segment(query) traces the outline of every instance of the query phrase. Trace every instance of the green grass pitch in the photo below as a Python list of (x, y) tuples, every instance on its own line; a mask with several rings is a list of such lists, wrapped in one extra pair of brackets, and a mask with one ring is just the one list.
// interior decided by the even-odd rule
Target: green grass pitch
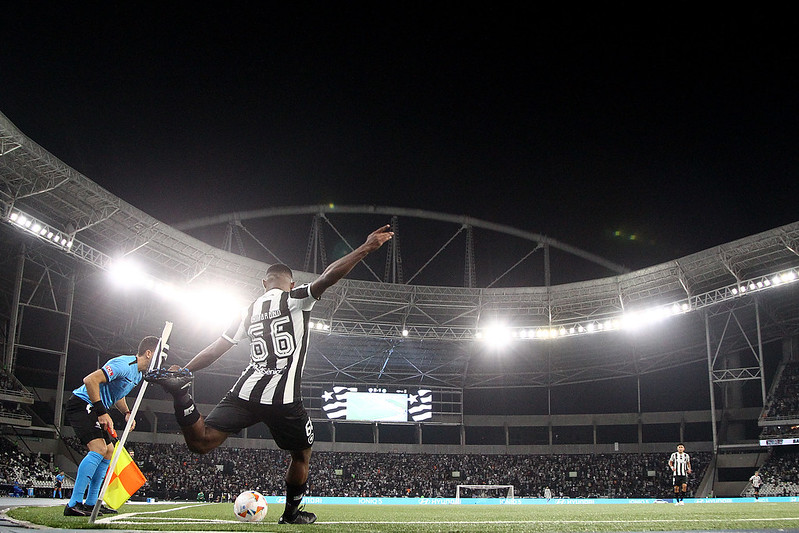
[(671, 504), (515, 505), (450, 505), (438, 506), (400, 505), (310, 505), (305, 509), (318, 514), (318, 522), (311, 526), (278, 526), (276, 522), (282, 510), (283, 505), (271, 504), (265, 521), (255, 524), (238, 523), (232, 511), (232, 504), (125, 504), (115, 517), (102, 517), (94, 524), (89, 524), (86, 517), (63, 517), (63, 506), (49, 507), (22, 507), (10, 510), (8, 516), (48, 527), (70, 529), (93, 528), (160, 531), (263, 531), (378, 532), (445, 532), (596, 531), (607, 532), (736, 529), (799, 529), (799, 503), (757, 503), (688, 504), (679, 507)]

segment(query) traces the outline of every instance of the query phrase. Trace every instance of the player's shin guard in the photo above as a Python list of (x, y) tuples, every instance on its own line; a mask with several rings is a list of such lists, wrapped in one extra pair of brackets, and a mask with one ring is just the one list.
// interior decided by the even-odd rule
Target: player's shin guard
[(188, 392), (174, 398), (174, 404), (175, 414), (178, 424), (182, 427), (190, 426), (196, 423), (201, 417), (193, 399), (190, 394)]
[(295, 516), (307, 489), (307, 482), (300, 485), (292, 485), (287, 483), (285, 511), (284, 509), (284, 516), (291, 518)]

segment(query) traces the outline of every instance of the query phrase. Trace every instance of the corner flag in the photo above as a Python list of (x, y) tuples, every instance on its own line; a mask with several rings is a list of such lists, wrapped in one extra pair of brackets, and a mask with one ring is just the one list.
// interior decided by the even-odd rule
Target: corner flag
[[(117, 509), (123, 505), (146, 481), (145, 477), (124, 447), (121, 447), (119, 458), (116, 464), (103, 500), (110, 508)], [(116, 447), (121, 446), (117, 442)]]
[[(146, 480), (125, 449), (124, 444), (131, 429), (147, 386), (148, 382), (144, 381), (131, 411), (131, 415), (128, 420), (120, 440), (118, 441), (96, 503), (89, 518), (89, 523), (93, 524), (99, 514), (100, 508), (103, 502), (116, 509), (120, 506), (143, 485)], [(171, 332), (173, 324), (167, 321), (164, 328), (158, 345), (156, 349), (156, 355), (150, 361), (149, 370), (152, 370), (163, 363), (167, 355), (168, 346), (167, 342)], [(110, 494), (106, 494), (114, 481), (115, 491), (114, 500), (110, 500)], [(137, 477), (140, 481), (129, 483), (128, 476)], [(127, 469), (133, 469), (128, 474)]]

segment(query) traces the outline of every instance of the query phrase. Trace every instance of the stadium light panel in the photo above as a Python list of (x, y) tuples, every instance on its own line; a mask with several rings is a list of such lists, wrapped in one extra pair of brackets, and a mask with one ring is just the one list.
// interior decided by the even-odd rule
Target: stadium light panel
[(17, 209), (12, 209), (9, 213), (7, 219), (10, 223), (22, 230), (62, 249), (70, 249), (73, 244), (72, 236), (54, 228), (47, 223)]

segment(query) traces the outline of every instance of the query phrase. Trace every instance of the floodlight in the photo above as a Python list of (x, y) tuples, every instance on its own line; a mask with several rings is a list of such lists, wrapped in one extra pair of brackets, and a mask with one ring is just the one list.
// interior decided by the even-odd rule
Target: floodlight
[(186, 313), (191, 315), (195, 318), (210, 323), (222, 326), (229, 324), (238, 315), (244, 304), (234, 297), (230, 295), (226, 287), (218, 286), (190, 287), (184, 290), (182, 295), (178, 295), (178, 302)]
[(141, 266), (134, 261), (128, 258), (124, 258), (113, 262), (109, 267), (108, 274), (113, 283), (121, 287), (126, 288), (145, 285), (146, 275)]
[(483, 330), (483, 339), (494, 347), (503, 347), (509, 342), (511, 338), (509, 329), (505, 326), (500, 324), (492, 324)]

